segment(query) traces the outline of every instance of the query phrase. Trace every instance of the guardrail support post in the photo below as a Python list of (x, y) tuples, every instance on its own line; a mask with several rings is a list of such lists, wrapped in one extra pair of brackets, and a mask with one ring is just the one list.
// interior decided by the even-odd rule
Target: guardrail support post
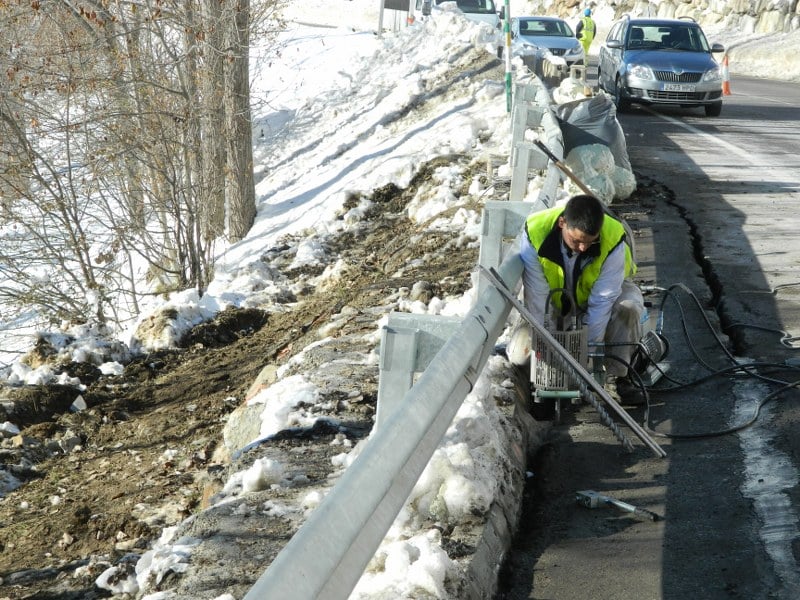
[(412, 386), (416, 365), (417, 343), (419, 331), (395, 327), (387, 325), (382, 329), (380, 348), (380, 367), (376, 417), (376, 428), (381, 426), (387, 415), (391, 413), (405, 394)]
[(579, 80), (585, 83), (586, 80), (585, 75), (586, 75), (585, 66), (581, 65), (572, 65), (570, 68), (570, 77), (574, 79)]
[(424, 371), (438, 351), (453, 334), (461, 323), (460, 318), (435, 315), (423, 315), (407, 313), (391, 312), (386, 326), (381, 331), (380, 366), (375, 429), (379, 428), (399, 405), (406, 394), (413, 386), (415, 373)]
[(509, 198), (512, 201), (521, 201), (526, 196), (530, 169), (546, 170), (548, 163), (548, 158), (535, 144), (527, 142), (517, 142), (512, 150), (512, 174)]
[[(538, 203), (515, 201), (485, 201), (481, 221), (482, 228), (478, 264), (488, 269), (499, 267), (503, 259), (504, 251), (503, 245), (505, 239), (514, 238), (521, 232), (528, 216), (537, 209)], [(480, 278), (478, 284), (479, 296), (487, 285), (485, 278)]]
[(515, 87), (515, 102), (521, 102), (525, 101), (530, 102), (535, 102), (537, 95), (542, 88), (542, 86), (538, 84), (526, 83), (517, 83)]
[(540, 128), (542, 123), (543, 116), (545, 112), (545, 108), (530, 101), (516, 101), (512, 115), (512, 133), (511, 138), (512, 146), (519, 142), (524, 141), (524, 137), (526, 129)]

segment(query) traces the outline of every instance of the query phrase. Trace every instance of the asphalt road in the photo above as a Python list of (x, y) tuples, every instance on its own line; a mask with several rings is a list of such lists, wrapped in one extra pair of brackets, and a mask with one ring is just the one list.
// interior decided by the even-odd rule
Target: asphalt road
[[(536, 456), (520, 535), (501, 574), (501, 599), (533, 599), (793, 599), (800, 598), (800, 489), (798, 485), (800, 393), (784, 384), (800, 380), (800, 372), (791, 365), (800, 358), (790, 338), (800, 333), (800, 235), (797, 231), (800, 197), (800, 85), (749, 79), (732, 79), (721, 117), (707, 118), (701, 109), (635, 109), (620, 116), (636, 178), (654, 192), (640, 207), (619, 205), (636, 232), (640, 283), (658, 288), (650, 297), (655, 307), (664, 305), (664, 333), (670, 344), (668, 376), (658, 384), (672, 390), (651, 393), (649, 407), (630, 408), (631, 416), (644, 424), (668, 454), (661, 460), (639, 444), (635, 452), (627, 454), (589, 406), (581, 407), (553, 426), (551, 439)], [(663, 516), (658, 522), (611, 506), (589, 509), (575, 502), (575, 493), (591, 489)], [(758, 365), (747, 373), (730, 370), (743, 361)]]

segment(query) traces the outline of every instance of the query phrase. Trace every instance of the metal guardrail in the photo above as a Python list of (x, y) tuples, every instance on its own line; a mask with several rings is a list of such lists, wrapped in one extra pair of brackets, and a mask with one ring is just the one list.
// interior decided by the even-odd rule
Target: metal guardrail
[(548, 157), (532, 142), (526, 140), (526, 131), (536, 131), (536, 137), (561, 159), (564, 146), (561, 130), (551, 106), (552, 101), (546, 88), (541, 85), (518, 84), (516, 88), (515, 99), (512, 111), (511, 136), (511, 159), (512, 175), (509, 201), (521, 201), (526, 197), (531, 169), (546, 171), (545, 182), (535, 203), (542, 206), (532, 207), (536, 210), (553, 206), (556, 200), (556, 192), (560, 184), (561, 174), (557, 167), (549, 162)]
[[(244, 600), (287, 599), (346, 600), (398, 514), (466, 396), (471, 390), (506, 323), (511, 306), (494, 287), (487, 287), (479, 296), (475, 305), (404, 397), (401, 404), (391, 411), (357, 458), (246, 595)], [(522, 271), (521, 259), (516, 253), (503, 262), (499, 271), (505, 281), (519, 281)]]
[[(476, 381), (504, 328), (512, 306), (495, 287), (480, 285), (475, 305), (462, 320), (393, 313), (384, 329), (381, 347), (381, 370), (375, 431), (357, 458), (245, 596), (245, 600), (346, 600), (394, 521), (462, 403)], [(501, 258), (504, 238), (518, 235), (527, 214), (554, 205), (560, 175), (536, 146), (523, 140), (526, 130), (537, 127), (539, 135), (555, 153), (564, 154), (561, 132), (549, 106), (552, 101), (544, 86), (533, 84), (516, 85), (512, 129), (512, 202), (486, 202), (479, 262), (484, 268), (496, 268), (503, 280), (513, 287), (520, 282), (523, 266), (516, 250)], [(547, 169), (546, 182), (536, 203), (523, 202), (531, 169)]]

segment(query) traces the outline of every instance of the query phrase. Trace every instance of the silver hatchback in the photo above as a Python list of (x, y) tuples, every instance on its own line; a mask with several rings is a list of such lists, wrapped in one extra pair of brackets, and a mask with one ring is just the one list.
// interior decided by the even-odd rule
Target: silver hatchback
[(684, 107), (703, 107), (707, 116), (719, 116), (722, 106), (722, 72), (712, 53), (725, 52), (721, 44), (709, 44), (701, 28), (693, 19), (674, 19), (632, 18), (627, 16), (613, 24), (600, 50), (598, 73), (598, 86), (613, 96), (618, 109), (623, 112), (633, 103), (678, 105)]
[(529, 66), (526, 57), (535, 54), (537, 50), (547, 50), (554, 56), (562, 57), (566, 63), (567, 67), (584, 64), (585, 58), (583, 48), (569, 24), (561, 18), (546, 16), (524, 16), (512, 18), (511, 23), (511, 36), (515, 54), (521, 56), (525, 64)]

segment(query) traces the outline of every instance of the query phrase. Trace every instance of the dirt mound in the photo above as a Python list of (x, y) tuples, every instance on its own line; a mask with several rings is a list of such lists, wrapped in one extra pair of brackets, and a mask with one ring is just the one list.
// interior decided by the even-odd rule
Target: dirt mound
[[(325, 240), (330, 253), (347, 264), (341, 285), (319, 291), (308, 284), (300, 302), (282, 305), (282, 310), (241, 309), (222, 311), (215, 320), (199, 325), (183, 338), (182, 349), (156, 352), (131, 360), (120, 376), (101, 376), (95, 369), (70, 367), (87, 387), (82, 391), (69, 386), (44, 386), (4, 389), (4, 406), (13, 407), (7, 416), (22, 432), (2, 441), (5, 470), (22, 484), (0, 500), (0, 598), (100, 598), (108, 594), (94, 587), (94, 580), (107, 567), (143, 553), (166, 526), (178, 524), (198, 509), (209, 494), (209, 481), (219, 481), (225, 466), (212, 462), (227, 417), (241, 402), (264, 365), (280, 363), (318, 339), (317, 329), (337, 315), (338, 328), (333, 342), (310, 353), (309, 361), (329, 362), (326, 352), (344, 355), (358, 345), (362, 353), (364, 332), (374, 332), (378, 321), (421, 281), (428, 295), (460, 295), (471, 286), (470, 273), (477, 261), (477, 247), (463, 247), (458, 232), (429, 231), (404, 217), (405, 207), (436, 165), (427, 165), (407, 190), (385, 187), (370, 198), (373, 207), (358, 231)], [(332, 417), (349, 425), (348, 434), (354, 441), (369, 433), (377, 390), (377, 366), (368, 374), (354, 374), (361, 396), (348, 402), (346, 412), (337, 401), (330, 402)], [(274, 443), (290, 446), (301, 443), (328, 446), (334, 431), (287, 432)], [(278, 263), (281, 253), (289, 251), (290, 245), (264, 252)], [(87, 404), (84, 410), (69, 410), (78, 395)], [(299, 271), (291, 275), (307, 283), (313, 273)], [(330, 470), (329, 451), (318, 458)], [(317, 378), (332, 377), (322, 371)]]

